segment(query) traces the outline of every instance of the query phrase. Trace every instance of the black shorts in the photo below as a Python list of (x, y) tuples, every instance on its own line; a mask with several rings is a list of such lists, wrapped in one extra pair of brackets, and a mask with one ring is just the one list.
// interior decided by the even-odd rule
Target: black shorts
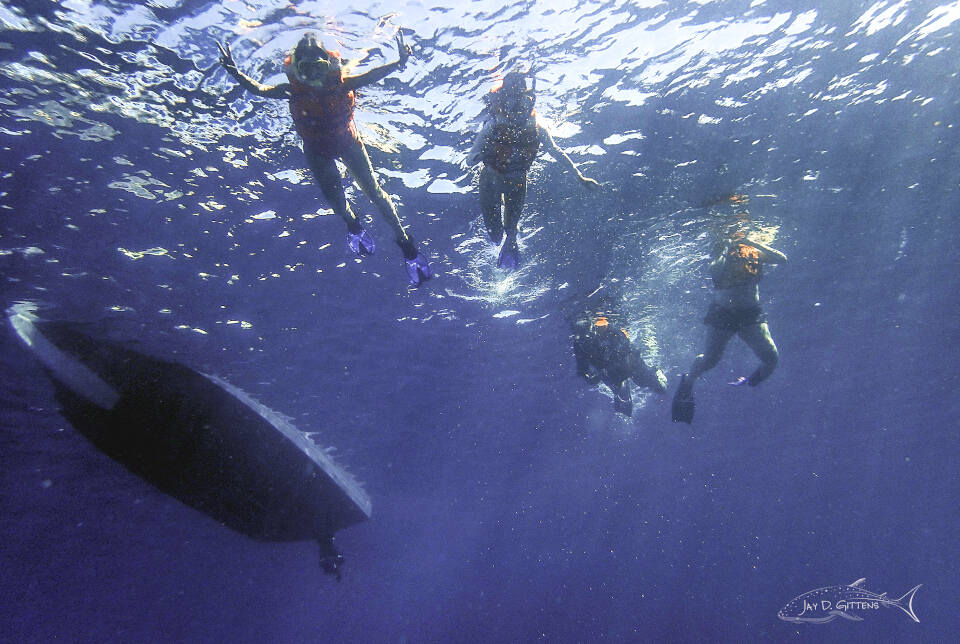
[(729, 308), (721, 306), (715, 303), (711, 303), (707, 313), (703, 320), (705, 324), (723, 330), (734, 332), (738, 332), (748, 327), (766, 322), (766, 316), (762, 309), (759, 305), (745, 308)]

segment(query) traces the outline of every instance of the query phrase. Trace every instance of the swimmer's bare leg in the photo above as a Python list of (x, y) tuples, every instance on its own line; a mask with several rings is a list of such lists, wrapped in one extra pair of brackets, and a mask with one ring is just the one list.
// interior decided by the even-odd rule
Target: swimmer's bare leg
[(308, 164), (323, 195), (334, 212), (344, 220), (351, 232), (358, 232), (361, 227), (360, 222), (347, 201), (342, 183), (342, 177), (334, 159), (311, 152), (309, 148), (305, 148), (305, 154)]
[(779, 357), (778, 350), (773, 340), (769, 330), (768, 324), (765, 322), (758, 325), (752, 325), (740, 330), (739, 335), (762, 362), (757, 368), (745, 381), (751, 386), (755, 386), (770, 376), (777, 366)]
[(382, 217), (393, 229), (396, 241), (402, 252), (410, 285), (416, 287), (433, 277), (433, 270), (428, 260), (418, 249), (416, 242), (403, 227), (396, 209), (388, 194), (381, 187), (376, 177), (371, 161), (361, 140), (356, 139), (341, 158), (354, 177), (355, 181), (380, 212)]
[(397, 242), (402, 247), (412, 241), (403, 226), (396, 208), (388, 194), (381, 187), (376, 176), (368, 154), (362, 141), (356, 140), (343, 155), (341, 159), (353, 176), (357, 184), (378, 210), (385, 221), (389, 224), (393, 231)]
[(484, 166), (481, 172), (479, 180), (479, 193), (482, 215), (489, 237), (493, 243), (499, 245), (503, 239), (504, 229), (502, 213), (503, 195), (502, 181), (495, 172)]
[(502, 188), (504, 192), (504, 225), (505, 239), (500, 251), (497, 263), (498, 268), (504, 268), (508, 270), (516, 270), (520, 265), (520, 258), (517, 240), (518, 225), (526, 194), (526, 174), (520, 176), (502, 179)]
[(508, 179), (504, 179), (503, 187), (504, 191), (504, 227), (506, 236), (515, 240), (522, 209), (525, 201), (527, 186), (527, 180), (525, 174), (519, 177), (513, 177)]
[(719, 362), (729, 341), (734, 336), (734, 331), (726, 329), (722, 329), (711, 325), (707, 325), (707, 347), (704, 353), (697, 356), (694, 361), (693, 365), (689, 374), (694, 381), (705, 372), (715, 367)]

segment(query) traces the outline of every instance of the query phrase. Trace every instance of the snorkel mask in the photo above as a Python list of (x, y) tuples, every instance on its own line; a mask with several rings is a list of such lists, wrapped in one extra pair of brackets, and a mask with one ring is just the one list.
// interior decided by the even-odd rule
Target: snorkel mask
[(339, 60), (333, 53), (327, 51), (317, 39), (313, 32), (308, 32), (300, 40), (291, 56), (291, 63), (297, 76), (302, 82), (316, 86), (322, 86), (328, 75), (333, 71), (338, 70), (340, 65)]

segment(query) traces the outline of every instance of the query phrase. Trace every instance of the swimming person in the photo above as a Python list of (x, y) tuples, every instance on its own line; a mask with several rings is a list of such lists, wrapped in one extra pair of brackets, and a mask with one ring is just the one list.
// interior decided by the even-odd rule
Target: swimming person
[(604, 314), (599, 314), (576, 322), (573, 343), (577, 374), (591, 384), (602, 382), (613, 391), (615, 410), (628, 416), (632, 415), (633, 403), (629, 381), (633, 380), (638, 386), (649, 388), (659, 393), (666, 393), (666, 378), (661, 370), (648, 366), (637, 349), (633, 348), (627, 331), (612, 324)]
[(503, 242), (497, 262), (498, 267), (513, 270), (519, 266), (519, 251), (516, 238), (519, 221), (526, 194), (527, 173), (534, 161), (541, 145), (556, 159), (572, 171), (583, 186), (594, 189), (600, 186), (596, 181), (583, 175), (569, 157), (557, 145), (543, 123), (539, 121), (535, 111), (535, 88), (527, 89), (526, 74), (512, 71), (505, 76), (501, 86), (491, 91), (485, 98), (490, 117), (479, 132), (468, 157), (470, 167), (483, 161), (479, 182), (480, 203), (485, 225), (490, 238), (496, 244)]
[(358, 256), (372, 255), (376, 244), (347, 201), (336, 161), (340, 160), (352, 174), (357, 183), (394, 231), (396, 242), (402, 251), (410, 284), (416, 287), (433, 276), (429, 262), (418, 249), (415, 241), (404, 229), (392, 200), (379, 184), (369, 157), (354, 122), (355, 90), (379, 81), (394, 71), (404, 67), (411, 53), (401, 36), (397, 36), (399, 60), (352, 77), (344, 73), (340, 55), (335, 51), (325, 49), (312, 32), (308, 32), (300, 40), (294, 49), (283, 61), (288, 82), (272, 86), (262, 84), (247, 76), (238, 69), (228, 45), (218, 43), (221, 64), (245, 89), (260, 96), (288, 100), (295, 129), (301, 138), (306, 159), (323, 194), (337, 215), (343, 218), (348, 228), (347, 243), (350, 250)]
[(766, 318), (759, 302), (758, 284), (762, 277), (764, 264), (784, 264), (788, 259), (783, 253), (746, 237), (742, 232), (736, 232), (732, 237), (718, 247), (719, 253), (709, 266), (714, 288), (712, 300), (704, 320), (708, 328), (706, 350), (695, 358), (690, 372), (683, 376), (672, 403), (672, 418), (674, 422), (692, 423), (694, 409), (693, 384), (700, 375), (717, 365), (728, 343), (735, 333), (748, 345), (762, 362), (749, 377), (740, 377), (730, 384), (734, 386), (756, 386), (772, 374), (778, 362), (778, 351), (770, 333)]
[(576, 373), (593, 385), (601, 382), (613, 391), (615, 410), (628, 416), (632, 414), (633, 406), (630, 379), (639, 387), (645, 387), (662, 394), (666, 392), (666, 378), (661, 370), (647, 365), (638, 348), (633, 346), (628, 332), (621, 326), (623, 319), (620, 289), (623, 285), (615, 279), (602, 284), (585, 297), (574, 299), (573, 311), (566, 315), (571, 324), (573, 333), (573, 349), (576, 362)]

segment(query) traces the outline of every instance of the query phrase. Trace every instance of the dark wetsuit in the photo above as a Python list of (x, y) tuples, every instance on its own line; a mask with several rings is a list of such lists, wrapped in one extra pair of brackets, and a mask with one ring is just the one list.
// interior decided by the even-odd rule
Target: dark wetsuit
[(729, 308), (712, 301), (703, 322), (708, 325), (724, 331), (739, 332), (751, 326), (766, 323), (766, 315), (759, 305), (748, 307)]
[(662, 393), (665, 389), (656, 370), (647, 365), (638, 351), (633, 348), (626, 332), (610, 325), (596, 326), (586, 319), (575, 324), (574, 346), (577, 374), (592, 383), (603, 382), (614, 392), (616, 410), (628, 415), (632, 414), (632, 398), (628, 380), (632, 379), (638, 386), (650, 388)]
[(758, 284), (762, 276), (762, 263), (784, 261), (770, 254), (778, 252), (771, 249), (762, 251), (748, 243), (730, 243), (711, 265), (711, 274), (715, 288), (712, 301), (704, 320), (708, 328), (707, 347), (703, 354), (697, 356), (690, 373), (694, 379), (715, 366), (721, 358), (728, 342), (735, 334), (740, 336), (762, 362), (747, 379), (748, 385), (755, 386), (770, 376), (778, 362), (778, 350), (770, 334), (765, 315), (759, 303)]

